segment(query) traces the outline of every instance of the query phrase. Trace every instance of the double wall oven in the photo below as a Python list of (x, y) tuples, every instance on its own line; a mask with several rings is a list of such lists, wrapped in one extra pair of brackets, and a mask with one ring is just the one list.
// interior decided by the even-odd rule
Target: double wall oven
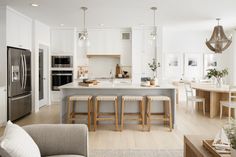
[[(51, 71), (52, 81), (52, 91), (58, 91), (59, 89), (58, 87), (68, 83), (72, 82), (73, 78), (73, 57), (71, 56), (52, 56), (51, 61), (52, 65), (52, 69), (54, 70)], [(67, 70), (70, 69), (72, 70)]]

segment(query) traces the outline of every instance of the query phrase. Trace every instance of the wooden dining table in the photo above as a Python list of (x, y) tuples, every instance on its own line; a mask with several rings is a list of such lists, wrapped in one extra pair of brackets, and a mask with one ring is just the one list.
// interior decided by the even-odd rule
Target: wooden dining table
[[(191, 83), (192, 87), (192, 88), (196, 90), (196, 96), (202, 97), (205, 98), (206, 108), (205, 108), (207, 113), (208, 111), (210, 119), (211, 118), (215, 118), (213, 117), (219, 116), (220, 108), (220, 101), (228, 101), (229, 99), (229, 85), (222, 85), (221, 87), (217, 87), (215, 84), (203, 83)], [(228, 115), (228, 108), (223, 108), (223, 115), (229, 116)], [(234, 118), (235, 115), (235, 112), (233, 108), (232, 110), (232, 114)], [(197, 108), (200, 110), (202, 110), (202, 106), (201, 105)], [(232, 91), (235, 92), (236, 92), (236, 91)]]

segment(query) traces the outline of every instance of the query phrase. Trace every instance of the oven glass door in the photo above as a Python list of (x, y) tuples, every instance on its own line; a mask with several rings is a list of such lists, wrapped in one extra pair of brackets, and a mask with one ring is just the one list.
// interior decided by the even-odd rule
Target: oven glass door
[(62, 73), (58, 72), (60, 73), (52, 73), (52, 89), (53, 91), (57, 91), (59, 90), (58, 87), (64, 85), (68, 83), (71, 83), (73, 78), (72, 72), (70, 73)]

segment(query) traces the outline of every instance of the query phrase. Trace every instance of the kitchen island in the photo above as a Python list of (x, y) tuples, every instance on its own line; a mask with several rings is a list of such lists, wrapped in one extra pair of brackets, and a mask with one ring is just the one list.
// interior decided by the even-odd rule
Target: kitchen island
[[(61, 124), (66, 122), (67, 104), (67, 97), (73, 95), (90, 95), (94, 97), (98, 95), (113, 95), (118, 96), (119, 114), (120, 115), (121, 107), (121, 96), (128, 95), (128, 96), (133, 95), (145, 96), (150, 95), (150, 96), (154, 95), (157, 96), (161, 95), (163, 96), (167, 96), (171, 98), (173, 125), (173, 127), (175, 123), (176, 105), (176, 89), (173, 85), (169, 84), (161, 84), (160, 86), (154, 87), (144, 87), (136, 84), (126, 83), (117, 83), (106, 81), (108, 82), (101, 82), (97, 85), (96, 85), (89, 87), (80, 86), (78, 82), (74, 82), (64, 85), (60, 87), (59, 88), (61, 92), (60, 114), (60, 120)], [(156, 105), (153, 102), (153, 112), (158, 112), (163, 113), (164, 111), (163, 105)], [(127, 105), (126, 111), (131, 112), (137, 112), (138, 110), (135, 105), (129, 104), (131, 105)], [(100, 109), (104, 112), (108, 112), (111, 111), (111, 107), (114, 105), (108, 105), (110, 104), (105, 105), (104, 103), (104, 107)], [(82, 111), (86, 112), (86, 107), (84, 104), (83, 108), (80, 108), (79, 110)], [(157, 104), (159, 104), (162, 102), (157, 102)], [(77, 111), (78, 109), (77, 107), (76, 109)]]

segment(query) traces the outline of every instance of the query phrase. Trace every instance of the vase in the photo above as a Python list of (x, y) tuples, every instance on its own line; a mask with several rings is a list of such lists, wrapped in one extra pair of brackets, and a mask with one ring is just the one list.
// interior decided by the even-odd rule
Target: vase
[(155, 86), (156, 84), (155, 79), (151, 79), (153, 80), (150, 80), (150, 85)]
[(218, 88), (222, 87), (222, 78), (216, 78), (216, 87), (220, 87)]
[(231, 157), (236, 157), (236, 149), (231, 148)]

